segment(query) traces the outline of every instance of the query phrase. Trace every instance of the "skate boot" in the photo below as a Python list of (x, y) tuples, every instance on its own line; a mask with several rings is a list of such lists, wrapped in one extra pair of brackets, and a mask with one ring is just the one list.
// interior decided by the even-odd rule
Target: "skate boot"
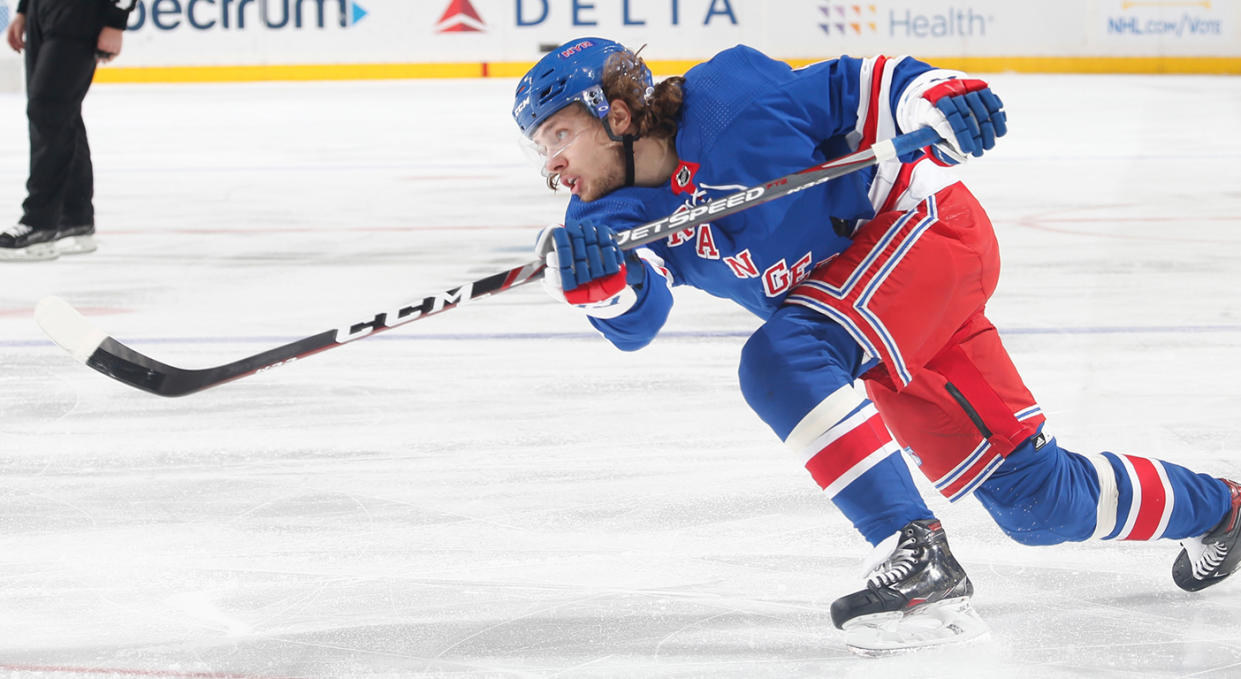
[(973, 586), (963, 569), (951, 553), (940, 521), (936, 519), (914, 521), (876, 547), (871, 562), (876, 564), (867, 580), (867, 588), (838, 599), (830, 606), (833, 623), (845, 632), (847, 648), (860, 655), (873, 656), (890, 655), (950, 643), (958, 643), (982, 637), (988, 633), (988, 628), (970, 606)]
[(1241, 567), (1241, 484), (1227, 480), (1222, 480), (1229, 486), (1231, 501), (1230, 508), (1224, 519), (1205, 535), (1180, 541), (1182, 549), (1174, 563), (1172, 573), (1175, 584), (1187, 591), (1198, 591), (1221, 581)]
[(83, 254), (95, 251), (97, 247), (94, 239), (95, 227), (91, 224), (86, 225), (62, 227), (57, 230), (55, 237), (55, 248), (57, 253), (65, 255), (74, 254)]
[(57, 231), (50, 229), (37, 229), (25, 224), (19, 223), (0, 232), (0, 261), (36, 261), (54, 259), (58, 256), (54, 243)]

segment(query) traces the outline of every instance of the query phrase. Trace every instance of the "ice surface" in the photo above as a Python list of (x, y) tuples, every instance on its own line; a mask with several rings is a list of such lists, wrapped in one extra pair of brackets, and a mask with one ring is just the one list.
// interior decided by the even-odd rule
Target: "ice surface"
[[(1241, 580), (1191, 595), (1171, 584), (1172, 542), (1024, 547), (1007, 540), (972, 498), (953, 506), (930, 496), (977, 587), (976, 607), (994, 629), (992, 642), (875, 661), (850, 656), (827, 614), (831, 599), (855, 588), (866, 546), (740, 398), (734, 371), (739, 350), (756, 319), (693, 290), (681, 293), (665, 337), (635, 355), (615, 351), (533, 285), (184, 399), (160, 399), (96, 375), (43, 338), (31, 317), (38, 298), (60, 294), (112, 335), (159, 359), (189, 368), (223, 363), (524, 262), (539, 226), (557, 221), (565, 198), (546, 191), (520, 151), (509, 115), (510, 80), (96, 87), (85, 108), (95, 159), (100, 250), (90, 255), (0, 266), (0, 674), (31, 679), (159, 678), (308, 679), (415, 677), (1241, 677)], [(1007, 266), (990, 312), (1064, 445), (1086, 453), (1104, 449), (1161, 457), (1216, 475), (1241, 476), (1241, 139), (1241, 78), (993, 75), (1010, 113), (1011, 133), (993, 153), (962, 170), (996, 221)], [(17, 218), (26, 172), (24, 98), (0, 94), (0, 197)]]

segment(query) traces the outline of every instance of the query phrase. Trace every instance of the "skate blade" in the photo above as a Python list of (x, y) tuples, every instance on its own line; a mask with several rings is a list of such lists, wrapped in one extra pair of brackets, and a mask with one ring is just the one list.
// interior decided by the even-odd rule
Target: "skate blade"
[(846, 647), (852, 652), (863, 657), (883, 657), (908, 653), (926, 649), (986, 639), (989, 635), (989, 628), (973, 609), (968, 599), (958, 598), (924, 606), (907, 613), (885, 613), (859, 617), (847, 623), (844, 628)]
[(57, 258), (60, 254), (52, 243), (41, 243), (18, 249), (0, 249), (0, 261), (26, 262), (51, 260)]
[(80, 236), (68, 237), (60, 239), (55, 242), (55, 249), (57, 253), (63, 255), (83, 254), (94, 252), (97, 248), (95, 240), (92, 235), (84, 235)]

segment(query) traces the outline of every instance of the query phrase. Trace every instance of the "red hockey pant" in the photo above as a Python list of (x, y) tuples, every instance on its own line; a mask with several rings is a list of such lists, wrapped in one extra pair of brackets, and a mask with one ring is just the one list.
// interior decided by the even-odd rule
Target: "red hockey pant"
[(792, 291), (786, 302), (820, 311), (845, 327), (869, 354), (880, 359), (880, 365), (863, 375), (869, 394), (895, 438), (915, 456), (923, 472), (945, 496), (955, 500), (971, 492), (989, 476), (1012, 450), (1036, 432), (1044, 418), (1009, 358), (994, 327), (984, 315), (985, 304), (994, 291), (1000, 267), (998, 247), (992, 226), (981, 206), (962, 183), (945, 188), (906, 213), (884, 212), (860, 228), (850, 248), (818, 268)]

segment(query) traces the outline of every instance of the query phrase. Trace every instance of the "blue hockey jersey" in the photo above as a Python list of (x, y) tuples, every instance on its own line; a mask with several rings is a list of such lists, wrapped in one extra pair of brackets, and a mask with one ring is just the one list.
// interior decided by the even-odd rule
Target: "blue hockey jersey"
[[(573, 196), (566, 211), (566, 222), (589, 219), (621, 231), (855, 151), (899, 133), (894, 118), (902, 92), (914, 81), (936, 70), (911, 58), (833, 59), (796, 70), (749, 47), (737, 46), (686, 72), (683, 105), (674, 147), (681, 162), (667, 186), (622, 188), (589, 203)], [(763, 204), (646, 246), (655, 257), (637, 304), (624, 316), (590, 320), (615, 346), (630, 351), (646, 345), (659, 333), (672, 304), (672, 295), (662, 283), (693, 286), (717, 297), (731, 299), (765, 320), (777, 309), (790, 289), (816, 266), (847, 247), (851, 225), (874, 216), (879, 208), (905, 207), (948, 183), (930, 161), (913, 176), (913, 163), (892, 163), (862, 170), (794, 195)]]

